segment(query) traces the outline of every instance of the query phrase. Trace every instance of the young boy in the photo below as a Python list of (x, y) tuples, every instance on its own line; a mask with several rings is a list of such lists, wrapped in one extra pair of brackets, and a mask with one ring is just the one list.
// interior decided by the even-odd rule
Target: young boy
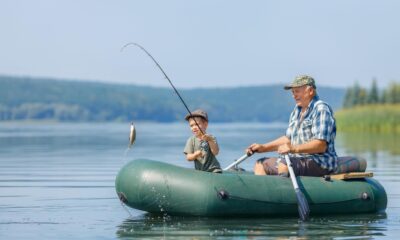
[(194, 161), (195, 169), (198, 170), (217, 173), (222, 173), (222, 171), (219, 163), (215, 156), (219, 153), (219, 149), (218, 144), (214, 136), (206, 133), (206, 130), (208, 126), (208, 116), (206, 112), (200, 109), (199, 109), (192, 112), (192, 115), (188, 114), (185, 118), (188, 122), (193, 134), (187, 141), (184, 152), (188, 161)]

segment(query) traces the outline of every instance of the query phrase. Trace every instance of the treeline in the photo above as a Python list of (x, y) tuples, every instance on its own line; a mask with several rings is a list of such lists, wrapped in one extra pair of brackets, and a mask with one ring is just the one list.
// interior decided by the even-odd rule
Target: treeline
[(343, 104), (343, 108), (350, 108), (356, 106), (360, 106), (370, 104), (393, 104), (400, 103), (400, 84), (395, 82), (391, 83), (386, 89), (379, 91), (376, 79), (373, 79), (370, 89), (363, 88), (357, 83), (354, 84), (354, 86), (347, 88), (344, 99)]
[[(47, 79), (38, 79), (4, 76), (0, 76), (0, 121), (29, 120), (76, 121), (143, 121), (166, 122), (182, 121), (187, 112), (177, 96), (171, 88), (160, 88), (122, 84), (108, 84), (104, 83)], [(178, 89), (190, 109), (203, 108), (209, 113), (210, 121), (217, 122), (286, 122), (294, 106), (294, 102), (290, 93), (283, 90), (282, 85), (274, 85), (270, 86), (263, 86), (232, 88), (214, 88)], [(341, 106), (345, 90), (338, 88), (326, 88), (318, 86), (318, 92), (322, 99), (330, 103), (334, 109)]]

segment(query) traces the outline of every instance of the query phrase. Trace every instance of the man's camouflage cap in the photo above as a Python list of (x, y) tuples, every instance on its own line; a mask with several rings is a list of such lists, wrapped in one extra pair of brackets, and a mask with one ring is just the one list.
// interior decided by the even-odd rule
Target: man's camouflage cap
[(311, 76), (305, 75), (299, 75), (301, 76), (297, 76), (290, 85), (288, 85), (284, 86), (284, 89), (287, 90), (291, 89), (295, 87), (299, 87), (307, 85), (313, 87), (315, 90), (316, 88), (315, 81)]

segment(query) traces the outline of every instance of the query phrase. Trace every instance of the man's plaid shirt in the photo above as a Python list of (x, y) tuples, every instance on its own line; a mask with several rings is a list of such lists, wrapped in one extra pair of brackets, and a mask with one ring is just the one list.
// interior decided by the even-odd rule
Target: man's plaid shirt
[(292, 145), (297, 145), (305, 143), (315, 139), (323, 140), (327, 142), (327, 150), (321, 154), (293, 154), (293, 156), (298, 157), (310, 158), (323, 168), (333, 172), (337, 166), (337, 157), (334, 145), (334, 141), (336, 134), (336, 125), (332, 110), (328, 104), (320, 100), (318, 96), (315, 96), (310, 103), (307, 109), (303, 114), (302, 120), (301, 117), (301, 107), (296, 106), (291, 114), (289, 122), (289, 126), (286, 132), (286, 136), (290, 139)]

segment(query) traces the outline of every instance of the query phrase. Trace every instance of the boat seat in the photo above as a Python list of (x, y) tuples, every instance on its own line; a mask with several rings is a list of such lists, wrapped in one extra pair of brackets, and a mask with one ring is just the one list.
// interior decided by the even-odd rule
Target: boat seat
[(331, 174), (340, 174), (354, 172), (365, 172), (365, 171), (367, 167), (367, 163), (365, 159), (363, 158), (350, 156), (347, 156), (343, 157), (338, 157), (338, 165), (336, 171)]
[(364, 178), (373, 177), (373, 173), (371, 172), (352, 172), (348, 173), (336, 174), (325, 176), (324, 175), (325, 179), (329, 178), (327, 179), (345, 180), (354, 179), (359, 179)]

